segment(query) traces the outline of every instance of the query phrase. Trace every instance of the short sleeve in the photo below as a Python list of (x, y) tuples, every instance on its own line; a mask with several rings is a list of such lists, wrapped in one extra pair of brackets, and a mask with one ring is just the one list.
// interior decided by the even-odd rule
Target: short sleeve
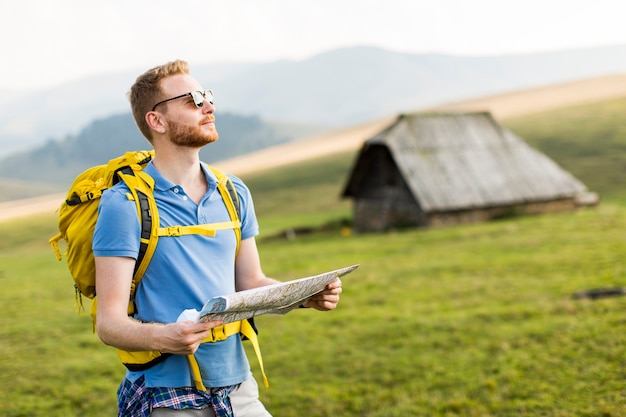
[(121, 184), (105, 191), (101, 198), (98, 211), (98, 217), (95, 228), (92, 244), (93, 251), (95, 256), (117, 256), (137, 258), (140, 244), (140, 226), (135, 202), (126, 197), (127, 190)]

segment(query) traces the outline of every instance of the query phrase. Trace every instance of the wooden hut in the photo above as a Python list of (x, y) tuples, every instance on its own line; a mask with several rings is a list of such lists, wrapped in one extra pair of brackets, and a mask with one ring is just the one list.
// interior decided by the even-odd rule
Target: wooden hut
[(387, 128), (364, 142), (342, 195), (354, 199), (354, 226), (356, 231), (378, 231), (407, 226), (427, 227), (487, 220), (513, 214), (552, 212), (572, 209), (582, 204), (596, 203), (597, 198), (587, 198), (590, 194), (583, 184), (545, 155), (532, 148), (512, 132), (497, 123), (488, 112), (467, 113), (420, 113), (401, 115)]

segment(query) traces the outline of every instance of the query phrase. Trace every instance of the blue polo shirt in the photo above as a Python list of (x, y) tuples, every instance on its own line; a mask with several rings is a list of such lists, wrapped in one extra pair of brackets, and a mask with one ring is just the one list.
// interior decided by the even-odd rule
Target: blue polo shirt
[[(216, 231), (216, 236), (190, 235), (174, 237), (160, 237), (156, 250), (144, 276), (138, 285), (135, 297), (137, 312), (134, 317), (138, 320), (146, 322), (173, 323), (182, 311), (188, 309), (200, 310), (207, 299), (216, 296), (235, 292), (234, 270), (236, 239), (233, 229)], [(182, 187), (169, 181), (150, 162), (144, 170), (155, 179), (155, 197), (161, 227), (223, 222), (231, 219), (217, 187), (217, 178), (205, 165), (201, 165), (208, 183), (207, 192), (198, 205), (186, 195)], [(140, 244), (140, 227), (135, 203), (127, 198), (128, 188), (121, 182), (103, 193), (99, 207), (99, 214), (93, 238), (94, 256), (117, 256), (137, 258)], [(208, 387), (218, 387), (238, 384), (250, 377), (250, 369), (239, 335), (233, 335), (224, 341), (202, 344), (196, 353), (204, 384)], [(133, 381), (144, 375), (148, 387), (179, 387), (194, 386), (186, 356), (173, 355), (165, 361), (145, 371), (137, 372), (127, 371), (127, 378)], [(249, 190), (239, 178), (229, 175), (239, 196), (241, 206), (242, 240), (256, 236), (258, 232), (258, 224)]]

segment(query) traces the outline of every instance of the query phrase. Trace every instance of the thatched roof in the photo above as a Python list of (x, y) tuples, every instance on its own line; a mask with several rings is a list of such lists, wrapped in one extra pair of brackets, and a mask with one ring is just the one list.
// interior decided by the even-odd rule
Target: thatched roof
[[(399, 116), (395, 123), (366, 141), (361, 151), (361, 157), (370, 149), (380, 146), (386, 147), (411, 192), (425, 212), (460, 210), (485, 207), (504, 206), (574, 197), (588, 190), (583, 184), (545, 155), (531, 147), (512, 132), (497, 123), (489, 113), (485, 112), (470, 113), (418, 113)], [(343, 196), (358, 196), (358, 186), (354, 178), (362, 178), (360, 171), (368, 169), (367, 164), (357, 162)]]

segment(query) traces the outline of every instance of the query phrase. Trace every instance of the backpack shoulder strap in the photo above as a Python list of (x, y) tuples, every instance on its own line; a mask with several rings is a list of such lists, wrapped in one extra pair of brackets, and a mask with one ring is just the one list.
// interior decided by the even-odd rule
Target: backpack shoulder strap
[(137, 208), (138, 216), (140, 220), (141, 230), (139, 254), (135, 266), (131, 291), (131, 298), (133, 297), (138, 284), (145, 272), (150, 262), (156, 248), (158, 240), (159, 217), (154, 196), (154, 180), (149, 175), (142, 171), (140, 166), (135, 166), (131, 165), (118, 172), (119, 178), (128, 186), (130, 193), (127, 198), (135, 201)]
[[(218, 179), (218, 189), (227, 208), (231, 221), (239, 222), (241, 215), (240, 210), (241, 210), (239, 197), (233, 183), (226, 173), (215, 167), (210, 165), (208, 166)], [(241, 240), (241, 226), (234, 228), (237, 240), (237, 245), (236, 254), (238, 253)]]

